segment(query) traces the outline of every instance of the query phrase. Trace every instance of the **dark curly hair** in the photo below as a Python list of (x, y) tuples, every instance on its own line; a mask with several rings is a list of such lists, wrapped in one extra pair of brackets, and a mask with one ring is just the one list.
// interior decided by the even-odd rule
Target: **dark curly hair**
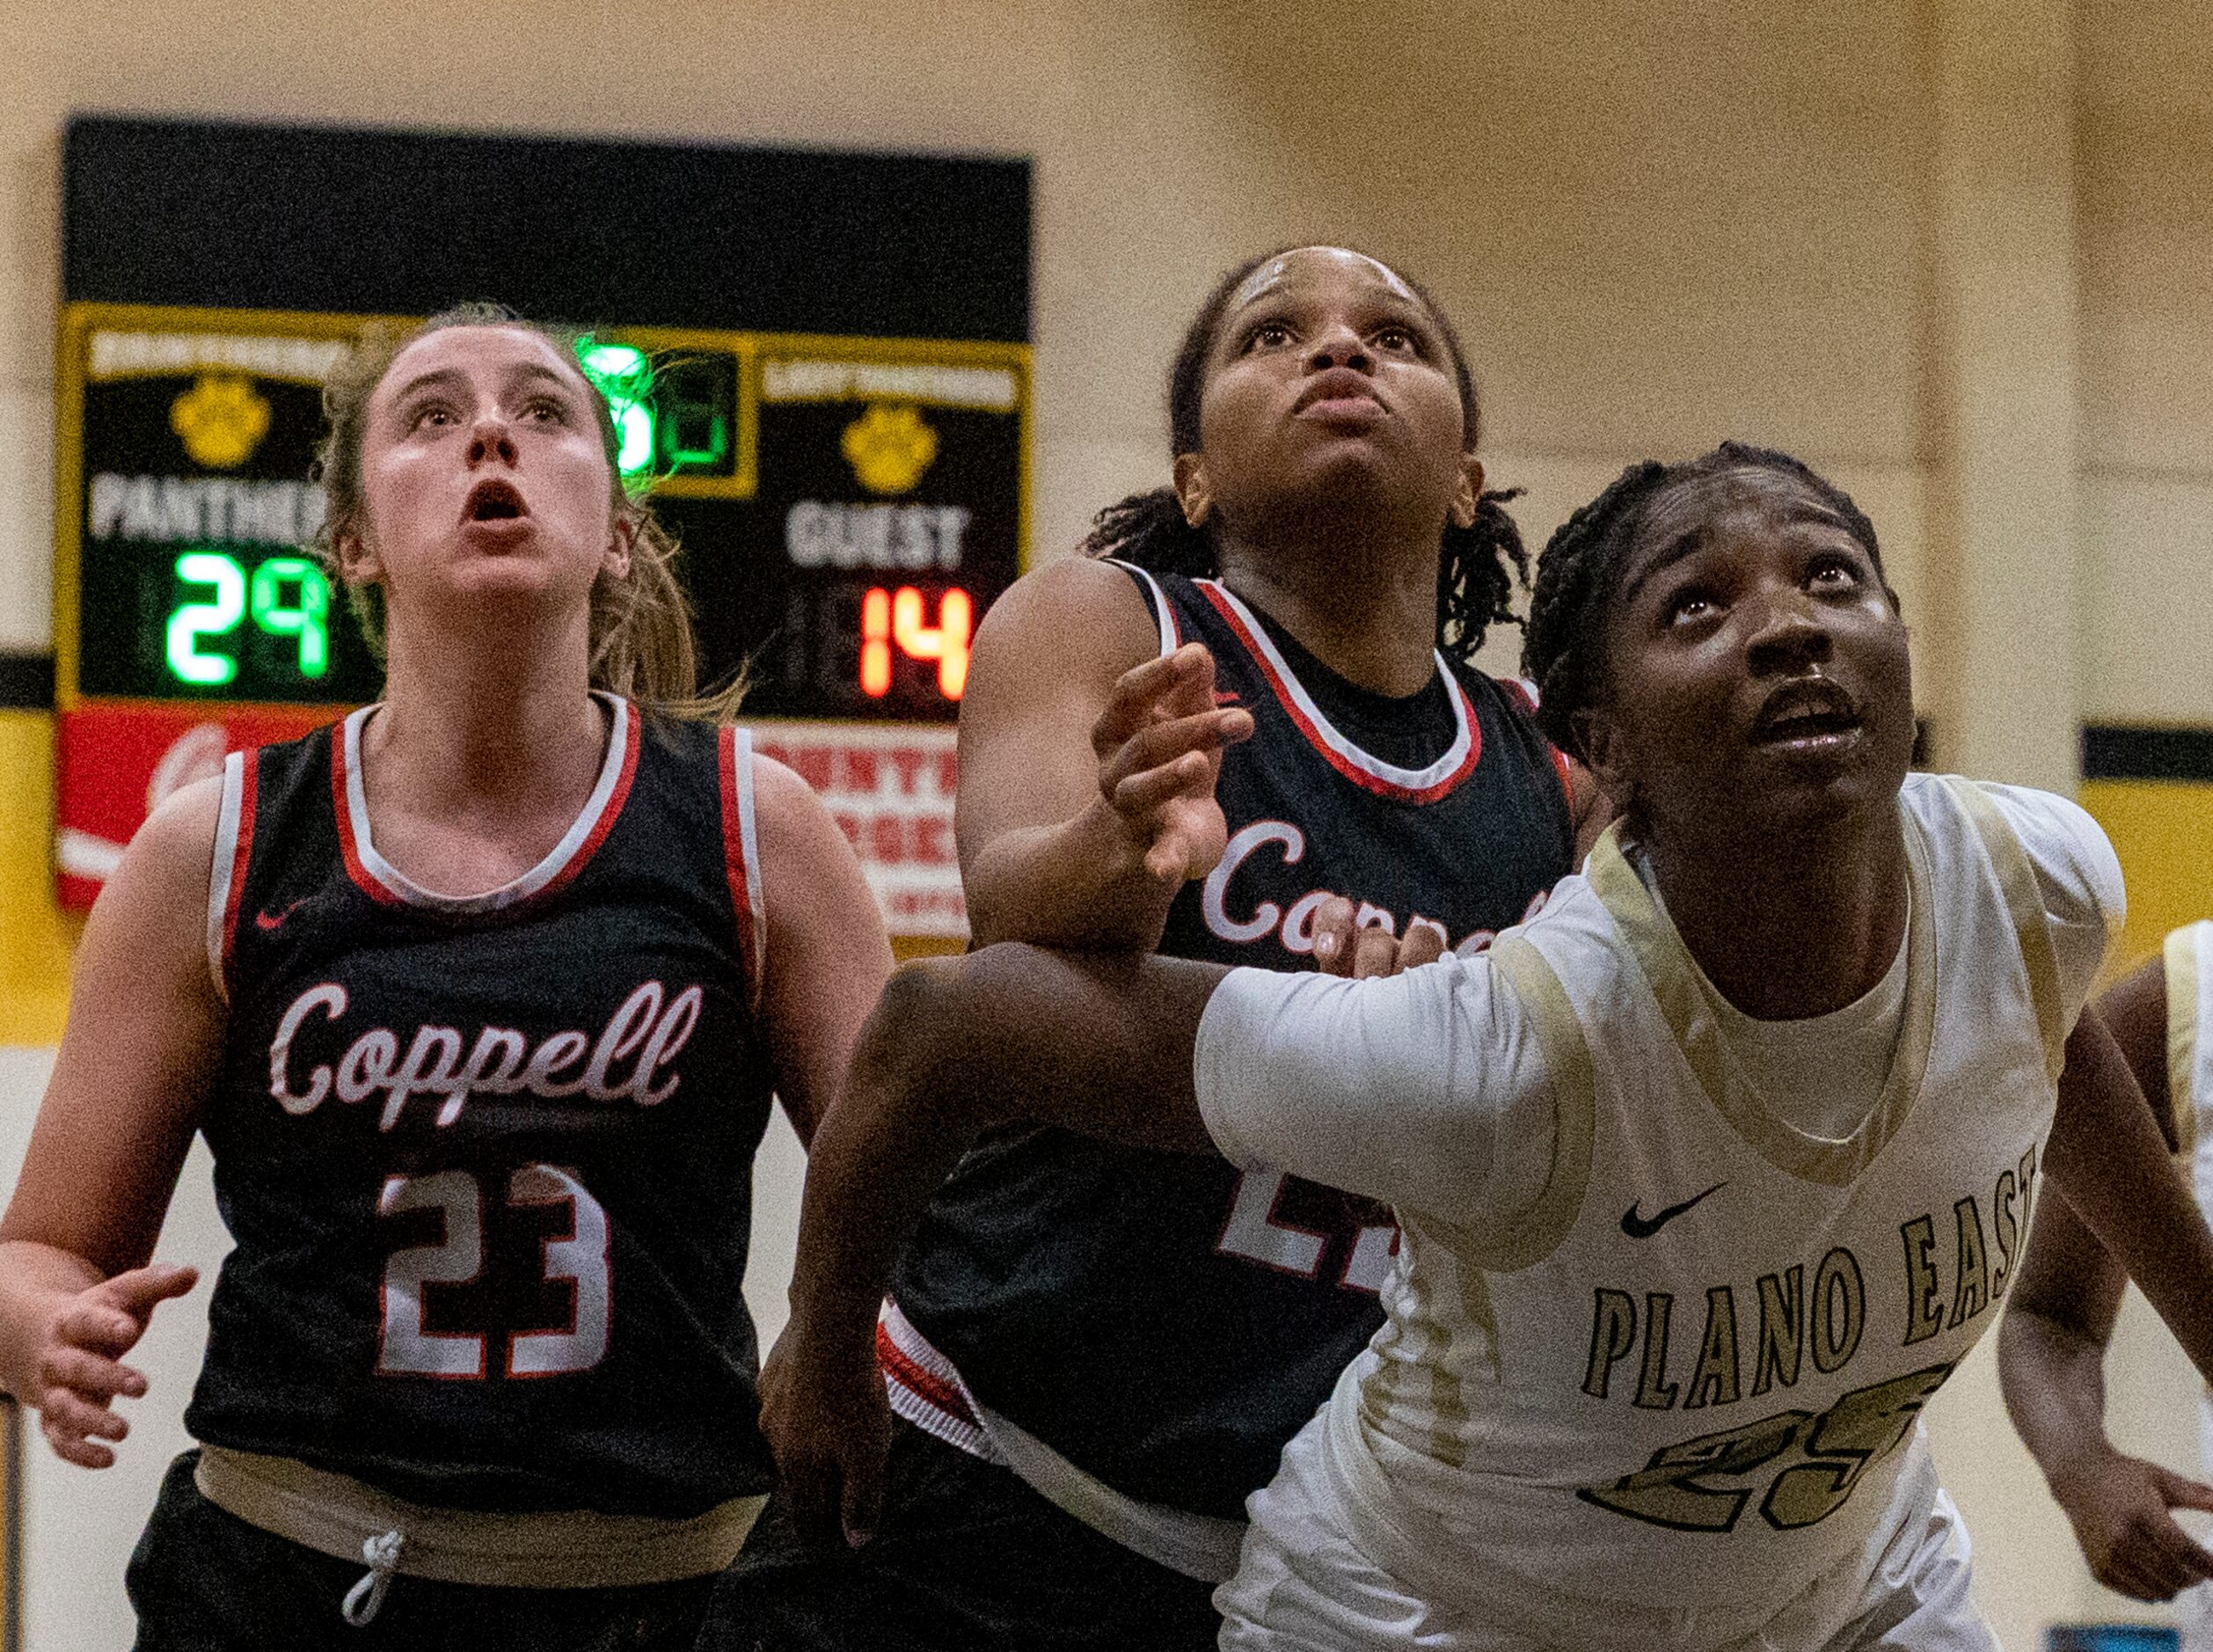
[[(1517, 528), (1504, 507), (1521, 489), (1483, 492), (1472, 523), (1464, 528), (1448, 521), (1442, 536), (1436, 596), (1437, 646), (1448, 655), (1471, 662), (1493, 623), (1521, 624), (1510, 607), (1514, 593), (1529, 584), (1530, 559)], [(1209, 578), (1220, 571), (1212, 528), (1188, 524), (1173, 488), (1163, 487), (1128, 496), (1099, 512), (1081, 549), (1089, 556), (1118, 558), (1153, 572)], [(1250, 259), (1226, 273), (1211, 290), (1184, 334), (1169, 376), (1170, 457), (1200, 451), (1200, 415), (1207, 362), (1231, 295), (1255, 270), (1296, 247), (1283, 247)], [(1446, 342), (1464, 413), (1464, 450), (1475, 450), (1480, 431), (1480, 406), (1474, 379), (1457, 333), (1425, 287), (1400, 270), (1397, 273), (1423, 304)]]
[(1700, 457), (1670, 465), (1649, 459), (1629, 466), (1591, 502), (1578, 508), (1548, 541), (1539, 560), (1523, 654), (1523, 671), (1539, 689), (1538, 721), (1558, 748), (1582, 759), (1573, 725), (1574, 713), (1596, 698), (1604, 690), (1605, 636), (1622, 566), (1657, 500), (1677, 486), (1747, 469), (1767, 470), (1795, 479), (1836, 512), (1848, 531), (1867, 551), (1880, 576), (1883, 567), (1875, 529), (1849, 495), (1788, 453), (1727, 441)]

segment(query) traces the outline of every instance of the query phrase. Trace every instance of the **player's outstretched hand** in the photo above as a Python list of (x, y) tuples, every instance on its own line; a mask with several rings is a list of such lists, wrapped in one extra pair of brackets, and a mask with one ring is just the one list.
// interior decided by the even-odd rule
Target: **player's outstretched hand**
[(1191, 643), (1123, 673), (1092, 730), (1092, 743), (1099, 762), (1099, 793), (1143, 853), (1146, 873), (1160, 883), (1178, 885), (1211, 872), (1226, 847), (1226, 823), (1214, 793), (1223, 748), (1252, 735), (1253, 715), (1241, 708), (1216, 706), (1214, 697), (1215, 662), (1203, 644)]
[(26, 1398), (40, 1414), (41, 1429), (56, 1455), (73, 1464), (97, 1469), (112, 1466), (115, 1454), (105, 1442), (121, 1441), (128, 1433), (128, 1423), (112, 1408), (114, 1399), (142, 1397), (148, 1388), (143, 1374), (120, 1363), (140, 1339), (159, 1303), (187, 1293), (198, 1281), (197, 1270), (187, 1266), (157, 1264), (121, 1273), (63, 1300), (40, 1334), (32, 1368), (35, 1392)]
[(2213, 1489), (2144, 1460), (2106, 1449), (2054, 1480), (2053, 1489), (2069, 1517), (2092, 1573), (2104, 1586), (2140, 1601), (2165, 1601), (2187, 1587), (2213, 1579), (2213, 1555), (2188, 1537), (2169, 1512), (2176, 1507), (2213, 1511)]
[(881, 1371), (875, 1359), (873, 1338), (837, 1356), (823, 1355), (793, 1324), (779, 1337), (763, 1368), (760, 1385), (762, 1428), (778, 1463), (794, 1522), (805, 1539), (825, 1546), (842, 1539), (856, 1548), (873, 1537), (880, 1508), (885, 1464), (891, 1434), (891, 1418)]
[(1429, 919), (1413, 919), (1403, 938), (1379, 925), (1358, 926), (1355, 904), (1343, 895), (1332, 895), (1317, 910), (1313, 924), (1314, 955), (1323, 973), (1355, 978), (1392, 975), (1436, 961), (1447, 951), (1447, 939), (1442, 928)]

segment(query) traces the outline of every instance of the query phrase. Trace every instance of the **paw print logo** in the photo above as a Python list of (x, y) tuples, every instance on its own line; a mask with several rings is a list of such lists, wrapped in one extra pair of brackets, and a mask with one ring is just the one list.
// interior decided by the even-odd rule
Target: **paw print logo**
[(938, 435), (912, 405), (872, 403), (861, 417), (845, 428), (840, 446), (861, 485), (874, 493), (901, 494), (915, 487), (936, 457)]
[(268, 431), (272, 416), (271, 406), (243, 375), (212, 373), (201, 375), (191, 388), (172, 405), (171, 423), (190, 457), (200, 465), (229, 470), (245, 463)]

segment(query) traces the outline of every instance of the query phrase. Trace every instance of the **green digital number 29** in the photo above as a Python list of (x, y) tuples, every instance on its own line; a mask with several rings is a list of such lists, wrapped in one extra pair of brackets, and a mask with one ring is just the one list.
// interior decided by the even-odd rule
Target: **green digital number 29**
[[(258, 565), (250, 581), (234, 558), (218, 552), (199, 551), (180, 554), (173, 567), (179, 583), (209, 587), (210, 600), (182, 603), (170, 616), (164, 633), (165, 656), (171, 670), (183, 682), (202, 686), (221, 686), (236, 679), (239, 667), (235, 654), (201, 651), (201, 640), (226, 635), (236, 630), (250, 611), (255, 626), (268, 635), (296, 639), (297, 669), (303, 678), (320, 678), (329, 669), (327, 617), (330, 596), (328, 583), (316, 565), (299, 556), (272, 557)], [(297, 591), (292, 601), (284, 600), (288, 584)]]
[(1646, 1467), (1603, 1486), (1579, 1490), (1579, 1499), (1643, 1521), (1676, 1530), (1726, 1532), (1734, 1528), (1757, 1487), (1726, 1488), (1707, 1483), (1711, 1476), (1746, 1476), (1780, 1458), (1786, 1460), (1770, 1481), (1760, 1508), (1764, 1517), (1778, 1531), (1806, 1527), (1825, 1518), (1848, 1500), (1865, 1470), (1901, 1444), (1922, 1407), (1953, 1369), (1946, 1363), (1846, 1394), (1823, 1414), (1791, 1410), (1735, 1429), (1684, 1440), (1655, 1451)]

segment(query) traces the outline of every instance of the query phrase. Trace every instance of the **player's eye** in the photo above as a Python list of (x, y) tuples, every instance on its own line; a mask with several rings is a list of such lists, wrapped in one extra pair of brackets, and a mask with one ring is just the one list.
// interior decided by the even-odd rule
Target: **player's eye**
[(1720, 604), (1712, 593), (1700, 586), (1687, 586), (1672, 594), (1668, 600), (1663, 611), (1664, 623), (1669, 625), (1694, 623), (1718, 612)]
[(540, 422), (566, 423), (568, 418), (568, 409), (557, 399), (548, 397), (540, 397), (531, 400), (524, 409), (525, 416)]
[(1861, 572), (1857, 564), (1849, 558), (1831, 553), (1818, 557), (1808, 569), (1808, 582), (1810, 588), (1818, 590), (1846, 590), (1856, 588), (1861, 582)]
[(1418, 340), (1411, 329), (1398, 324), (1389, 324), (1378, 329), (1375, 336), (1377, 343), (1380, 347), (1396, 352), (1409, 352), (1418, 349)]
[(428, 401), (416, 405), (406, 415), (406, 428), (412, 430), (427, 427), (436, 428), (449, 426), (458, 422), (458, 413), (448, 404), (437, 401)]
[(1281, 320), (1270, 319), (1255, 324), (1245, 335), (1244, 348), (1248, 351), (1255, 347), (1275, 348), (1289, 343), (1294, 336), (1288, 324)]

